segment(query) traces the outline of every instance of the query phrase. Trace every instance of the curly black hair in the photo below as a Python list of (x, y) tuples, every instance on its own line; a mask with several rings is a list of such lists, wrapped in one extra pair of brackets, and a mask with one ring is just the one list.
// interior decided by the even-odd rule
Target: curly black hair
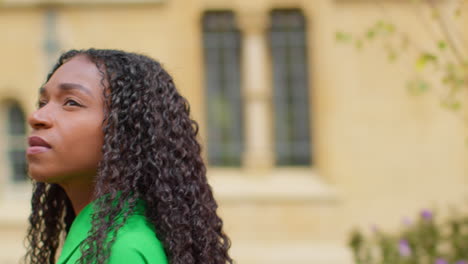
[[(201, 156), (201, 145), (197, 142), (198, 124), (189, 116), (190, 110), (187, 100), (179, 94), (170, 75), (155, 60), (143, 55), (116, 50), (87, 49), (89, 50), (71, 50), (62, 55), (48, 76), (47, 81), (59, 67), (75, 56), (84, 55), (96, 64), (102, 75), (103, 97), (105, 104), (103, 125), (104, 141), (102, 148), (103, 157), (99, 164), (98, 172), (95, 181), (94, 197), (96, 210), (92, 218), (92, 227), (81, 249), (83, 254), (78, 263), (106, 263), (110, 254), (110, 248), (116, 237), (107, 238), (108, 234), (118, 230), (134, 211), (137, 200), (141, 199), (147, 204), (146, 217), (155, 227), (157, 237), (161, 240), (170, 264), (218, 264), (233, 263), (228, 253), (231, 242), (222, 229), (223, 223), (217, 212), (217, 205), (206, 177), (206, 168)], [(26, 240), (28, 247), (25, 259), (28, 264), (55, 264), (57, 249), (69, 230), (75, 216), (71, 203), (63, 189), (57, 184), (38, 182), (33, 182), (32, 211), (29, 220), (30, 224)], [(113, 219), (123, 211), (124, 221), (118, 225), (107, 219)]]

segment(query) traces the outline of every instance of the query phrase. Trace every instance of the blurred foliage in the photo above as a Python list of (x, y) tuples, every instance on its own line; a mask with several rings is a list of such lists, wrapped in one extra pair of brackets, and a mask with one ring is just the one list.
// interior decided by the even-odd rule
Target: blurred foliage
[(435, 215), (430, 211), (424, 209), (414, 223), (407, 219), (404, 222), (404, 226), (399, 232), (391, 233), (387, 233), (375, 227), (374, 227), (371, 235), (365, 236), (360, 230), (356, 230), (352, 233), (349, 243), (354, 255), (354, 262), (357, 264), (462, 264), (468, 264), (468, 216), (458, 213), (454, 213), (445, 221), (441, 223), (435, 220)]
[(413, 34), (403, 26), (398, 24), (398, 20), (391, 17), (387, 1), (381, 0), (372, 0), (376, 7), (376, 12), (380, 12), (381, 19), (373, 23), (358, 34), (341, 31), (336, 32), (335, 37), (337, 42), (353, 45), (356, 49), (361, 50), (367, 45), (376, 44), (378, 39), (383, 44), (382, 48), (389, 62), (396, 62), (399, 58), (404, 56), (413, 60), (414, 77), (407, 81), (406, 88), (411, 95), (423, 95), (435, 87), (442, 87), (443, 91), (441, 99), (441, 106), (451, 110), (459, 110), (462, 105), (462, 92), (468, 88), (468, 46), (463, 35), (468, 33), (459, 29), (457, 25), (461, 24), (458, 20), (462, 15), (462, 7), (463, 1), (409, 0), (404, 8), (413, 8), (422, 28), (426, 30), (431, 39), (431, 43), (425, 43), (421, 48), (419, 34)]

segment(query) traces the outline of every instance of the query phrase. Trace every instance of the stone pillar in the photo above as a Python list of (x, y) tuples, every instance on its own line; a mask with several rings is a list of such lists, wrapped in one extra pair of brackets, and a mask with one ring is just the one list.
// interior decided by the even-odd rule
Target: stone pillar
[(245, 106), (245, 136), (246, 142), (245, 152), (243, 158), (243, 164), (246, 169), (258, 172), (264, 172), (272, 168), (273, 164), (272, 123), (272, 112), (270, 76), (270, 63), (268, 57), (267, 35), (268, 21), (267, 13), (259, 12), (243, 12), (238, 15), (240, 29), (242, 33), (242, 55), (241, 59), (242, 77), (242, 90)]

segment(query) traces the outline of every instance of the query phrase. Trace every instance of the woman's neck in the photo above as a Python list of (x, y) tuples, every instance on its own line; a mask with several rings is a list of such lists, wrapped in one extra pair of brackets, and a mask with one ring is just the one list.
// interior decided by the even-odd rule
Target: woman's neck
[(93, 200), (94, 186), (92, 182), (90, 183), (62, 183), (60, 184), (66, 193), (72, 204), (75, 214), (78, 215), (84, 207), (90, 203)]

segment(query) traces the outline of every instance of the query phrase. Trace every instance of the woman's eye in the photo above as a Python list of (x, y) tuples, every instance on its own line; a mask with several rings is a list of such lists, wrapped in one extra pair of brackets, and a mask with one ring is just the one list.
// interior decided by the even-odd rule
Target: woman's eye
[(37, 108), (41, 108), (47, 104), (47, 102), (43, 101), (38, 101), (37, 104)]
[(67, 99), (64, 105), (71, 106), (81, 106), (80, 104), (75, 101), (71, 99)]

